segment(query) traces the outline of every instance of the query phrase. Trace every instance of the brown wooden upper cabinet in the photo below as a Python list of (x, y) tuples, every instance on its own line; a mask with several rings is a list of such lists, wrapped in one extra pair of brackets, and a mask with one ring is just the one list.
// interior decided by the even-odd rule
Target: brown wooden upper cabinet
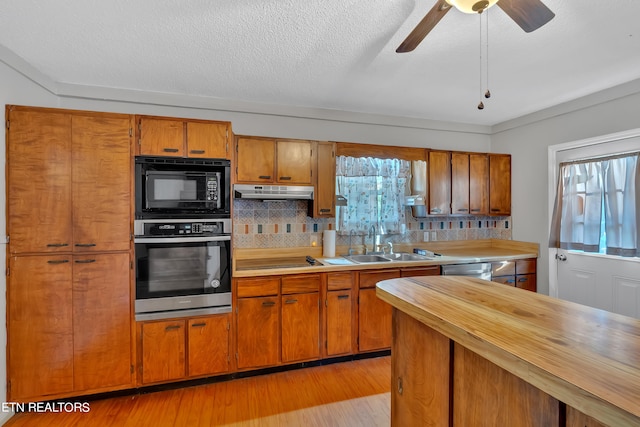
[(451, 152), (447, 151), (429, 151), (428, 156), (428, 167), (429, 209), (428, 213), (431, 215), (447, 215), (451, 214)]
[(451, 152), (451, 213), (456, 214), (470, 214), (470, 161), (469, 154), (460, 152)]
[(289, 184), (296, 184), (313, 185), (313, 168), (315, 161), (315, 147), (317, 143), (313, 141), (239, 136), (236, 140), (236, 182), (243, 183), (259, 183), (288, 185)]
[(491, 215), (511, 215), (511, 156), (507, 154), (489, 154), (489, 206)]
[(131, 115), (74, 112), (62, 110), (9, 106), (7, 186), (9, 249), (11, 253), (125, 251), (130, 248), (131, 158)]
[(473, 215), (487, 215), (489, 212), (489, 158), (487, 154), (479, 153), (469, 153), (469, 213)]
[(182, 119), (150, 116), (136, 116), (137, 128), (138, 154), (142, 155), (205, 158), (229, 158), (229, 138), (231, 127), (230, 122), (223, 122), (199, 120), (186, 120)]
[(317, 142), (317, 157), (315, 191), (314, 200), (308, 202), (309, 211), (309, 215), (315, 218), (322, 217), (335, 217), (335, 201), (336, 197), (335, 190), (335, 178), (336, 162), (335, 153), (336, 145), (332, 142)]

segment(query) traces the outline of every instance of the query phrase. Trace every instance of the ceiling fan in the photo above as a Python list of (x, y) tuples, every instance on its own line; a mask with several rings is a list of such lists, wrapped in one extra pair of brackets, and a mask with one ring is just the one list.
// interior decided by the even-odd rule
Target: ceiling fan
[(427, 35), (452, 7), (452, 6), (465, 13), (481, 13), (488, 8), (496, 4), (526, 32), (531, 32), (539, 28), (551, 20), (556, 15), (539, 0), (438, 0), (432, 8), (395, 51), (399, 53), (409, 52), (415, 49)]

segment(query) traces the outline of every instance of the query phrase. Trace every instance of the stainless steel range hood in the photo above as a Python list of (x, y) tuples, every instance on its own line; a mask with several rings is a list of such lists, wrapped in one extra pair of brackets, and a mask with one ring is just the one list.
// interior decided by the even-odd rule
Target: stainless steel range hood
[(271, 185), (234, 184), (234, 198), (262, 200), (314, 200), (314, 186), (293, 186)]

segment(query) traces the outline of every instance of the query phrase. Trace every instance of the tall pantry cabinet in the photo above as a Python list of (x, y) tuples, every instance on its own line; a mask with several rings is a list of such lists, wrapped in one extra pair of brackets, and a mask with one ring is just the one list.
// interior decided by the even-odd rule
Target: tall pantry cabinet
[(8, 401), (45, 400), (84, 393), (123, 389), (133, 386), (131, 258), (132, 133), (133, 117), (128, 115), (7, 106), (7, 258), (7, 387)]

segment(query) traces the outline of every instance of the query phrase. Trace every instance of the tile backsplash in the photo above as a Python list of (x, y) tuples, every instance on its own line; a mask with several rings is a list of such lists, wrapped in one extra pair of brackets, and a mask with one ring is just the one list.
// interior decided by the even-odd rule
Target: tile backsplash
[[(307, 201), (279, 201), (265, 202), (254, 200), (235, 199), (233, 207), (233, 243), (236, 248), (255, 248), (300, 247), (311, 246), (311, 242), (314, 237), (320, 246), (322, 241), (322, 232), (327, 229), (335, 229), (335, 219), (315, 219), (307, 216)], [(462, 217), (458, 216), (425, 218), (412, 218), (408, 212), (407, 233), (386, 236), (384, 240), (396, 243), (421, 243), (425, 232), (435, 231), (437, 241), (454, 240), (501, 239), (511, 240), (511, 217), (467, 216)], [(348, 235), (338, 235), (336, 243), (339, 246), (348, 245)], [(361, 244), (362, 236), (356, 236), (353, 244)]]

